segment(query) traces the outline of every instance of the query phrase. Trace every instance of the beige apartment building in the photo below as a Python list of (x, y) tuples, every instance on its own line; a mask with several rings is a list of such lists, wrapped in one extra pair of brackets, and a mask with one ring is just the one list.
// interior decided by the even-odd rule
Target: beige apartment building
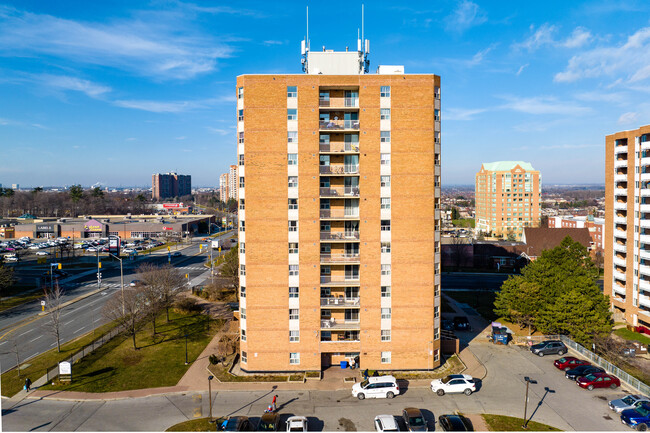
[(631, 325), (650, 327), (650, 124), (635, 130), (619, 132), (606, 137), (606, 203), (605, 236), (606, 241), (604, 291), (610, 296), (614, 312), (618, 314), (617, 320), (623, 319)]
[(539, 171), (534, 169), (530, 163), (521, 161), (500, 161), (489, 163), (483, 163), (480, 170), (476, 175), (475, 197), (476, 207), (476, 230), (499, 237), (512, 235), (517, 240), (521, 239), (524, 227), (539, 227), (540, 215), (541, 175)]
[(318, 370), (357, 358), (361, 368), (388, 370), (436, 368), (440, 363), (439, 321), (440, 309), (440, 77), (428, 74), (404, 74), (403, 67), (380, 67), (377, 74), (367, 74), (366, 51), (309, 53), (308, 48), (303, 50), (305, 75), (244, 75), (237, 77), (237, 107), (238, 125), (241, 369), (254, 372)]

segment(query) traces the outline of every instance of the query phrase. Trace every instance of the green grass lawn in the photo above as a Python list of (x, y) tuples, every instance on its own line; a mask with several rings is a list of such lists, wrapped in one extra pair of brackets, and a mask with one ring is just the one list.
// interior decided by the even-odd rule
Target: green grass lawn
[(204, 418), (194, 419), (182, 422), (173, 426), (169, 427), (166, 431), (173, 432), (187, 432), (210, 431), (219, 431), (218, 428), (225, 419), (219, 416), (214, 423), (209, 423), (209, 418)]
[(458, 219), (452, 220), (452, 224), (456, 227), (468, 227), (475, 228), (475, 219), (466, 218), (464, 219)]
[(175, 386), (190, 366), (185, 364), (185, 329), (188, 334), (187, 342), (188, 358), (190, 363), (196, 359), (222, 325), (222, 321), (210, 321), (210, 329), (207, 328), (206, 316), (200, 314), (188, 315), (170, 311), (170, 323), (166, 323), (164, 311), (157, 320), (157, 334), (152, 338), (150, 323), (146, 324), (138, 333), (136, 338), (138, 350), (134, 350), (131, 336), (120, 335), (72, 367), (73, 382), (68, 384), (59, 383), (44, 388), (71, 391), (94, 392), (108, 392), (157, 387)]
[(22, 304), (36, 300), (43, 297), (43, 293), (41, 290), (37, 290), (26, 294), (14, 296), (6, 300), (0, 301), (0, 312), (4, 311)]
[(493, 313), (494, 305), (494, 301), (496, 296), (495, 292), (489, 291), (449, 291), (444, 293), (450, 297), (459, 302), (467, 304), (476, 310), (485, 320), (493, 321), (498, 317)]
[(641, 342), (642, 344), (649, 345), (650, 343), (650, 337), (646, 334), (637, 333), (629, 330), (625, 328), (621, 328), (613, 331), (613, 333), (627, 340), (635, 340)]
[(560, 429), (533, 421), (529, 422), (526, 430), (525, 430), (522, 427), (526, 420), (519, 418), (499, 415), (483, 414), (482, 415), (490, 431), (560, 431)]
[[(24, 384), (25, 377), (29, 377), (33, 381), (45, 375), (47, 369), (54, 367), (57, 363), (66, 359), (87, 345), (112, 329), (115, 325), (111, 323), (97, 328), (95, 331), (86, 334), (77, 339), (62, 345), (60, 354), (55, 348), (38, 356), (26, 361), (20, 361), (24, 364), (31, 364), (27, 367), (22, 369), (19, 377), (17, 369), (11, 370), (5, 373), (0, 377), (2, 392), (3, 396), (11, 397), (21, 390)], [(50, 334), (48, 338), (54, 339)]]

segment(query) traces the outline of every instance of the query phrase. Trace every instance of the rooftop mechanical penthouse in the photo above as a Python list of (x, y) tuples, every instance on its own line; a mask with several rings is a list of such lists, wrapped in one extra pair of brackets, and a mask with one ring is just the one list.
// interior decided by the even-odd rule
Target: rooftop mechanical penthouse
[(252, 372), (319, 370), (357, 357), (361, 368), (387, 370), (436, 368), (440, 363), (440, 77), (432, 74), (405, 74), (402, 66), (380, 66), (375, 74), (368, 74), (368, 42), (362, 51), (360, 40), (357, 51), (313, 52), (303, 43), (303, 74), (271, 75), (242, 75), (237, 78), (237, 113), (238, 123), (241, 352), (241, 369)]

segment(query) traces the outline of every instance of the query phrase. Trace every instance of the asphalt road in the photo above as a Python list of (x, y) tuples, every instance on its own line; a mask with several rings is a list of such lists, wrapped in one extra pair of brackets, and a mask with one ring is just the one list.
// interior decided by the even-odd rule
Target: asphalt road
[[(40, 299), (0, 313), (0, 371), (4, 372), (16, 366), (16, 346), (18, 349), (20, 362), (25, 363), (30, 358), (56, 346), (56, 339), (51, 331), (49, 315), (39, 315), (41, 311)], [(119, 262), (110, 268), (106, 267), (107, 259), (101, 259), (104, 264), (102, 271), (101, 291), (71, 304), (62, 309), (60, 324), (61, 344), (92, 331), (106, 321), (102, 314), (102, 308), (109, 297), (121, 289)], [(206, 252), (210, 248), (203, 248), (200, 255), (199, 240), (181, 249), (181, 257), (171, 257), (171, 264), (177, 267), (184, 274), (189, 274), (190, 285), (200, 284), (210, 276), (203, 264), (206, 260)], [(95, 268), (91, 271), (86, 271), (86, 275), (72, 282), (63, 281), (62, 286), (65, 290), (63, 303), (98, 290)], [(141, 263), (148, 262), (162, 264), (167, 263), (168, 259), (166, 252), (159, 255), (143, 256), (135, 262), (124, 260), (124, 281), (125, 285), (135, 278), (136, 269)], [(230, 237), (232, 232), (221, 237)]]

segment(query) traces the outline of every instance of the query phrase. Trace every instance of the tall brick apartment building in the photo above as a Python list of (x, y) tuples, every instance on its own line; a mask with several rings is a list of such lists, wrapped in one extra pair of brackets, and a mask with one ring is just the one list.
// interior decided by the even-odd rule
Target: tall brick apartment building
[(635, 326), (640, 325), (650, 327), (650, 124), (635, 130), (619, 132), (606, 137), (606, 203), (605, 236), (606, 241), (604, 290), (610, 297), (615, 312), (620, 314), (625, 321)]
[(524, 227), (539, 227), (540, 217), (541, 175), (539, 171), (534, 169), (530, 163), (521, 161), (501, 161), (482, 164), (480, 171), (476, 175), (475, 197), (476, 205), (476, 229), (485, 233), (490, 233), (495, 236), (505, 236), (512, 234), (516, 240), (520, 240)]
[(152, 198), (157, 199), (162, 199), (175, 197), (179, 197), (191, 194), (191, 175), (180, 175), (176, 173), (170, 173), (162, 174), (158, 173), (152, 175)]
[(311, 53), (305, 52), (305, 75), (242, 75), (237, 78), (239, 197), (241, 368), (246, 371), (284, 371), (317, 370), (357, 358), (362, 369), (429, 369), (439, 366), (440, 262), (440, 77), (428, 74), (405, 75), (402, 67), (380, 67), (377, 74), (368, 74), (364, 51)]

